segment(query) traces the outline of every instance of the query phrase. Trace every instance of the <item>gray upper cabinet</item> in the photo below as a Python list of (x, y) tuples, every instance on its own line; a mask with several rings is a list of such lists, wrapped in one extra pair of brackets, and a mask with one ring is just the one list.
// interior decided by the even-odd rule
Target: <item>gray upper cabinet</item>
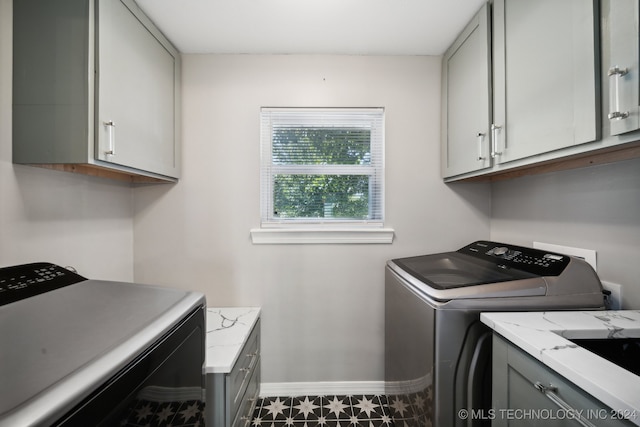
[(610, 135), (618, 135), (640, 129), (640, 101), (639, 97), (640, 87), (639, 62), (640, 50), (639, 42), (640, 38), (639, 22), (640, 16), (640, 5), (638, 0), (604, 0), (602, 6), (603, 21), (607, 23), (606, 30), (603, 35), (603, 59), (608, 85), (608, 109), (606, 118), (609, 122)]
[(176, 181), (180, 174), (179, 106), (181, 62), (179, 53), (142, 12), (133, 0), (68, 0), (57, 2), (46, 0), (27, 0), (14, 3), (13, 163), (29, 164), (139, 182)]
[(491, 95), (490, 32), (490, 8), (486, 4), (476, 15), (444, 55), (442, 65), (442, 148), (442, 175), (448, 177), (484, 169), (491, 166), (490, 153)]
[[(483, 7), (444, 55), (442, 86), (443, 99), (442, 138), (442, 175), (446, 181), (477, 178), (492, 179), (573, 167), (608, 161), (614, 157), (615, 146), (629, 142), (630, 136), (623, 140), (603, 139), (603, 111), (602, 84), (600, 0), (491, 0)], [(635, 3), (635, 39), (627, 44), (635, 44), (637, 65), (637, 38), (638, 0), (622, 0)], [(637, 108), (638, 89), (636, 85), (634, 96)], [(617, 1), (611, 1), (611, 9), (618, 8)], [(485, 19), (490, 23), (484, 33)], [(632, 71), (624, 79), (634, 76)]]
[(594, 141), (599, 138), (600, 109), (597, 52), (599, 20), (594, 0), (494, 0), (493, 7), (494, 120), (492, 139), (494, 156), (497, 163), (504, 163), (564, 148)]
[(98, 2), (98, 78), (99, 94), (97, 115), (99, 148), (97, 157), (101, 160), (134, 168), (151, 171), (168, 176), (175, 176), (174, 96), (176, 52), (169, 50), (143, 25), (124, 2), (111, 0)]

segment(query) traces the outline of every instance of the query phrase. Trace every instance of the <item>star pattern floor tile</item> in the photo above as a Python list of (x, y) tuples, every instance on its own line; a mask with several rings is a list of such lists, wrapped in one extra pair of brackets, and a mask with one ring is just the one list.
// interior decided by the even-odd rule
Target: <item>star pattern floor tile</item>
[(369, 395), (335, 396), (263, 397), (257, 402), (251, 425), (255, 427), (360, 427), (391, 427), (392, 423), (389, 413), (386, 396), (380, 395)]

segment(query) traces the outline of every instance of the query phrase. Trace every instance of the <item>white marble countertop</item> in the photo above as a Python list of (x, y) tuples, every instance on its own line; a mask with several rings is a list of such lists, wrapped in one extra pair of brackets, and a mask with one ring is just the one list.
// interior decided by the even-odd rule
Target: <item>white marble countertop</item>
[(591, 338), (640, 338), (640, 310), (623, 310), (621, 311), (574, 311), (538, 312), (481, 313), (481, 321), (508, 340), (613, 409), (629, 415), (631, 422), (640, 426), (640, 377), (569, 341), (570, 339)]
[(208, 307), (206, 315), (206, 342), (205, 373), (229, 373), (232, 369), (235, 362), (253, 327), (259, 319), (260, 313), (260, 307)]

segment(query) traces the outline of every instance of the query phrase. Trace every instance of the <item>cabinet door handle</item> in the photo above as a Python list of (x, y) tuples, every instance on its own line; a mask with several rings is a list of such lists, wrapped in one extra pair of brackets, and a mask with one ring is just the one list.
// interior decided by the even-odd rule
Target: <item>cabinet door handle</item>
[(498, 151), (498, 134), (499, 134), (502, 127), (494, 124), (491, 125), (492, 137), (492, 143), (491, 148), (492, 146), (491, 154), (491, 158), (496, 158), (496, 157), (501, 155), (503, 153), (500, 151)]
[(105, 152), (106, 156), (107, 155), (115, 156), (115, 124), (112, 120), (103, 122), (103, 125), (107, 128), (108, 132), (108, 148)]
[(483, 141), (486, 134), (478, 131), (477, 136), (477, 146), (478, 150), (477, 161), (481, 161), (486, 159), (483, 154)]
[(256, 364), (257, 363), (259, 354), (257, 350), (256, 352), (252, 353), (247, 353), (245, 356), (252, 359), (249, 362), (249, 369), (253, 368)]
[(579, 423), (584, 427), (597, 427), (582, 415), (581, 415), (579, 411), (570, 406), (569, 404), (559, 397), (556, 393), (558, 391), (557, 387), (550, 384), (546, 386), (539, 381), (534, 384), (534, 387), (546, 396), (550, 400), (554, 403), (560, 408), (567, 412), (571, 412), (574, 416), (573, 419)]
[(629, 111), (622, 112), (620, 106), (620, 79), (630, 71), (626, 68), (620, 68), (617, 66), (612, 67), (608, 72), (610, 87), (610, 109), (612, 110), (608, 115), (609, 120), (621, 120), (629, 117)]

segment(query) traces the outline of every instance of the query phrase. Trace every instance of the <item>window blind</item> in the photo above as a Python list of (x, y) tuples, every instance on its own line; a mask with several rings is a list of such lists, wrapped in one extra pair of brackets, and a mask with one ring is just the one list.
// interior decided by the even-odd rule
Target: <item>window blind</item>
[(384, 110), (380, 108), (317, 109), (305, 108), (261, 108), (261, 219), (263, 225), (290, 224), (382, 224), (384, 217)]

